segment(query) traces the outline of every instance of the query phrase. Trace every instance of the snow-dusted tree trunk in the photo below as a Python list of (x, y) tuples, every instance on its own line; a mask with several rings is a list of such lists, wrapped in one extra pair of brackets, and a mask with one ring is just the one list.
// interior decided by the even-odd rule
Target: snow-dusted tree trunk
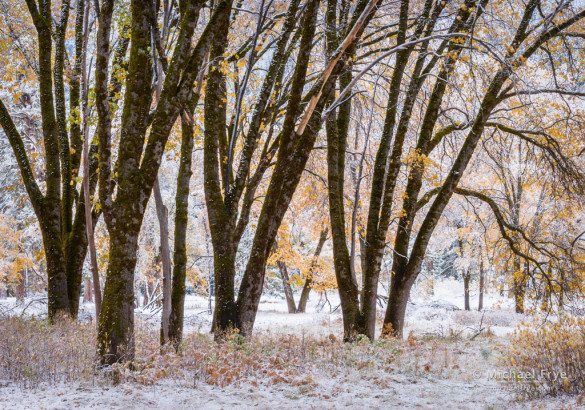
[(222, 0), (217, 3), (210, 19), (195, 46), (191, 44), (197, 22), (197, 16), (204, 2), (199, 0), (186, 1), (180, 9), (181, 17), (178, 37), (155, 111), (151, 116), (153, 70), (152, 65), (152, 36), (156, 36), (158, 28), (156, 21), (157, 12), (152, 4), (136, 0), (131, 1), (131, 36), (130, 55), (122, 115), (117, 167), (117, 180), (112, 179), (111, 148), (112, 141), (110, 104), (107, 86), (109, 49), (114, 0), (104, 0), (100, 10), (96, 67), (96, 104), (99, 120), (98, 124), (100, 171), (99, 193), (105, 221), (110, 235), (110, 250), (103, 304), (98, 330), (98, 349), (103, 364), (111, 364), (120, 361), (132, 360), (134, 356), (134, 272), (136, 265), (138, 237), (147, 204), (156, 180), (165, 146), (175, 122), (190, 98), (193, 86), (219, 25), (230, 16), (232, 1)]
[[(51, 321), (58, 315), (76, 316), (80, 297), (82, 269), (87, 249), (85, 213), (85, 198), (76, 191), (76, 179), (81, 162), (82, 142), (79, 121), (73, 121), (68, 131), (67, 122), (70, 114), (79, 109), (80, 101), (79, 86), (83, 40), (84, 1), (77, 2), (75, 29), (75, 62), (69, 87), (69, 114), (66, 108), (64, 75), (65, 67), (65, 41), (70, 12), (70, 1), (64, 1), (60, 6), (60, 16), (53, 16), (52, 2), (38, 2), (28, 1), (27, 6), (37, 34), (38, 42), (38, 74), (43, 142), (45, 153), (45, 175), (46, 189), (44, 195), (39, 187), (33, 173), (22, 138), (4, 104), (0, 100), (0, 122), (10, 142), (17, 160), (29, 198), (39, 222), (45, 250), (48, 281), (48, 314)], [(90, 163), (90, 174), (95, 176), (97, 160)], [(90, 191), (95, 188), (95, 177), (90, 179)]]

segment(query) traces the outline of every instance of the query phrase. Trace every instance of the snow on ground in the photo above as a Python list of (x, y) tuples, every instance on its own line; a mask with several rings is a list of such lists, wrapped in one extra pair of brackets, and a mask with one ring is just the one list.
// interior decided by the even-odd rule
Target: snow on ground
[[(512, 313), (511, 304), (498, 295), (488, 294), (485, 299), (486, 312), (463, 312), (463, 285), (451, 279), (435, 284), (433, 296), (415, 289), (408, 309), (405, 335), (411, 333), (432, 340), (426, 344), (420, 343), (404, 353), (388, 368), (370, 366), (363, 369), (352, 367), (336, 369), (312, 368), (306, 371), (313, 378), (311, 383), (278, 383), (274, 384), (242, 382), (224, 387), (213, 386), (197, 380), (165, 379), (150, 386), (127, 382), (114, 386), (94, 381), (41, 386), (35, 389), (22, 389), (7, 381), (0, 381), (0, 408), (25, 409), (112, 408), (135, 409), (159, 408), (163, 409), (192, 408), (218, 409), (247, 408), (271, 409), (282, 408), (362, 408), (366, 409), (407, 408), (453, 409), (524, 408), (580, 408), (578, 398), (560, 398), (517, 403), (514, 393), (489, 376), (497, 369), (498, 343), (502, 343), (523, 317)], [(323, 339), (342, 336), (342, 324), (338, 298), (333, 292), (327, 296), (330, 303), (319, 309), (319, 294), (312, 293), (308, 313), (289, 315), (284, 300), (276, 297), (263, 297), (255, 326), (255, 334), (292, 334)], [(207, 312), (208, 301), (202, 297), (188, 296), (186, 302), (186, 332), (209, 332), (211, 316)], [(30, 299), (20, 305), (9, 299), (0, 302), (0, 314), (43, 316), (47, 308), (42, 299)], [(159, 319), (158, 312), (139, 310), (137, 316), (157, 326)], [(481, 328), (493, 332), (496, 337), (468, 339)], [(81, 317), (91, 321), (94, 305), (85, 302)], [(450, 342), (442, 342), (444, 337), (459, 336)], [(477, 306), (477, 298), (472, 298), (473, 306)]]
[[(42, 390), (21, 390), (15, 387), (5, 387), (1, 388), (0, 407), (18, 409), (118, 408), (133, 409), (160, 408), (165, 409), (190, 408), (220, 409), (243, 408), (275, 409), (286, 408), (326, 409), (331, 408), (356, 408), (369, 409), (410, 408), (453, 409), (523, 408), (527, 404), (510, 402), (509, 395), (490, 384), (478, 382), (474, 383), (454, 382), (450, 380), (415, 379), (402, 376), (389, 376), (387, 387), (368, 386), (368, 380), (361, 380), (356, 376), (341, 387), (338, 380), (321, 380), (318, 387), (307, 391), (295, 386), (281, 384), (269, 387), (259, 387), (248, 384), (223, 388), (206, 385), (191, 387), (176, 386), (172, 381), (149, 387), (132, 384), (104, 387), (85, 385), (60, 385)], [(557, 401), (551, 407), (545, 402), (538, 408), (553, 408)]]

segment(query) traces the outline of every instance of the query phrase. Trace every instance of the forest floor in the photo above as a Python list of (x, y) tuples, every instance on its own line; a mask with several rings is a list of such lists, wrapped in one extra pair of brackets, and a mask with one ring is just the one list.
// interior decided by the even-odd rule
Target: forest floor
[[(364, 341), (348, 344), (341, 343), (342, 325), (337, 298), (330, 293), (327, 304), (316, 294), (312, 295), (308, 313), (291, 315), (286, 312), (286, 303), (278, 297), (264, 297), (261, 303), (253, 339), (247, 343), (236, 335), (223, 345), (214, 344), (209, 334), (210, 319), (205, 298), (190, 296), (186, 303), (186, 339), (182, 355), (162, 354), (157, 346), (157, 312), (137, 310), (137, 370), (119, 368), (107, 374), (92, 370), (94, 337), (92, 321), (83, 326), (74, 324), (57, 333), (40, 324), (32, 329), (14, 317), (21, 314), (43, 316), (43, 304), (32, 299), (20, 305), (11, 300), (0, 301), (0, 327), (0, 408), (24, 409), (109, 408), (194, 408), (217, 409), (246, 408), (278, 409), (283, 408), (426, 408), (435, 409), (582, 408), (583, 397), (562, 397), (525, 401), (518, 399), (519, 387), (512, 382), (504, 383), (495, 377), (505, 371), (500, 358), (512, 333), (524, 316), (513, 314), (508, 300), (487, 294), (485, 312), (462, 311), (461, 283), (446, 280), (437, 286), (432, 296), (421, 290), (415, 291), (408, 312), (405, 340), (379, 340), (374, 343)], [(57, 350), (49, 345), (67, 339), (68, 346)], [(89, 319), (93, 305), (84, 303), (84, 318)]]

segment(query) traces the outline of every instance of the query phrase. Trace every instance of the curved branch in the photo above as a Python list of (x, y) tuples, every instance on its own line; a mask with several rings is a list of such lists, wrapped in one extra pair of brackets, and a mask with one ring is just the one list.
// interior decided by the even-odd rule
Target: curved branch
[(489, 205), (495, 217), (502, 236), (509, 244), (512, 251), (517, 255), (528, 261), (533, 263), (544, 273), (540, 262), (521, 251), (517, 246), (516, 241), (508, 234), (507, 229), (520, 233), (524, 240), (525, 240), (535, 249), (541, 253), (550, 257), (552, 257), (551, 253), (535, 244), (532, 240), (529, 239), (522, 229), (507, 222), (495, 201), (493, 199), (486, 195), (476, 191), (464, 188), (456, 187), (453, 191), (460, 195), (473, 197), (481, 200)]
[[(39, 212), (42, 205), (43, 196), (34, 177), (33, 173), (22, 138), (15, 125), (2, 100), (0, 98), (0, 125), (4, 130), (12, 147), (14, 153), (27, 191), (33, 206)], [(39, 216), (43, 213), (36, 212)]]

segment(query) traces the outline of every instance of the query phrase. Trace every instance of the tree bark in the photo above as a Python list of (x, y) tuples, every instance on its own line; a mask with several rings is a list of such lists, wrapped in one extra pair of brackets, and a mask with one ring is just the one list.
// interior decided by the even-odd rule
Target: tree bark
[(465, 309), (466, 311), (470, 311), (470, 287), (471, 275), (469, 271), (465, 273), (464, 273), (463, 277), (464, 287), (464, 298), (465, 302), (464, 303)]
[[(139, 234), (145, 207), (151, 193), (152, 185), (144, 190), (144, 176), (138, 169), (143, 148), (152, 96), (150, 91), (153, 75), (151, 54), (148, 50), (151, 43), (151, 32), (148, 9), (143, 3), (133, 0), (131, 4), (132, 22), (131, 28), (132, 38), (130, 49), (128, 77), (132, 81), (127, 81), (120, 136), (120, 146), (117, 165), (118, 187), (115, 203), (111, 201), (114, 195), (109, 165), (109, 157), (111, 130), (103, 123), (99, 124), (100, 141), (100, 188), (106, 188), (105, 192), (100, 192), (100, 200), (110, 236), (109, 259), (102, 307), (98, 328), (98, 349), (102, 364), (110, 365), (119, 361), (133, 361), (134, 355), (134, 275)], [(98, 71), (103, 70), (98, 61), (96, 68), (96, 102), (98, 106), (98, 113), (105, 107), (109, 116), (109, 101), (97, 98), (106, 91), (99, 90)], [(113, 8), (113, 2), (103, 1), (100, 16), (100, 27), (106, 18), (104, 8)], [(98, 57), (100, 57), (102, 37), (98, 34)], [(107, 70), (107, 54), (104, 62)], [(152, 183), (158, 171), (157, 167)]]
[(102, 363), (110, 365), (120, 361), (132, 361), (134, 357), (134, 272), (136, 264), (136, 255), (138, 243), (139, 226), (137, 227), (133, 216), (118, 216), (120, 222), (128, 222), (125, 227), (121, 223), (119, 228), (110, 232), (109, 261), (103, 300), (98, 329), (98, 347)]
[(213, 248), (214, 262), (215, 306), (212, 328), (217, 341), (223, 339), (228, 331), (237, 328), (234, 299), (235, 295), (235, 260), (237, 248), (234, 242), (235, 216), (225, 202), (222, 193), (222, 180), (225, 189), (227, 189), (227, 170), (224, 165), (227, 160), (227, 147), (228, 143), (226, 125), (227, 98), (226, 93), (226, 81), (220, 65), (227, 43), (229, 24), (229, 20), (222, 21), (212, 45), (210, 53), (210, 60), (206, 91), (204, 115), (205, 126), (204, 151), (204, 188)]
[(23, 302), (25, 298), (25, 283), (24, 270), (21, 270), (17, 275), (17, 279), (15, 288), (15, 292), (16, 300), (20, 302)]
[[(192, 173), (191, 169), (194, 138), (193, 126), (184, 114), (181, 120), (182, 139), (181, 146), (181, 154), (177, 179), (177, 190), (175, 200), (175, 226), (172, 282), (171, 303), (171, 310), (169, 318), (169, 337), (177, 350), (182, 340), (186, 282), (187, 248), (188, 204), (190, 190), (189, 186)], [(189, 109), (188, 115), (192, 116), (194, 103)], [(202, 81), (201, 76), (198, 82), (198, 88)]]
[(298, 313), (304, 313), (306, 312), (306, 308), (309, 298), (310, 292), (312, 288), (312, 278), (307, 278), (304, 283), (298, 305), (297, 312)]
[[(77, 57), (81, 60), (81, 66), (78, 70), (82, 77), (81, 81), (82, 87), (82, 106), (83, 138), (83, 168), (84, 172), (83, 185), (86, 234), (89, 251), (93, 285), (93, 292), (90, 294), (95, 301), (95, 314), (97, 323), (101, 309), (102, 297), (94, 234), (92, 211), (91, 192), (93, 192), (91, 185), (90, 165), (89, 128), (88, 99), (89, 84), (87, 72), (86, 59), (86, 55), (89, 33), (89, 18), (82, 19), (83, 23), (82, 38), (77, 39), (78, 52), (82, 55)], [(83, 10), (84, 1), (80, 1), (78, 5), (78, 11), (84, 10), (84, 16), (88, 16), (90, 4), (88, 2)], [(95, 182), (93, 185), (95, 191)], [(88, 280), (85, 285), (89, 284)]]
[[(87, 278), (85, 279), (84, 280), (84, 292), (83, 301), (86, 302), (93, 302), (92, 282), (91, 279)], [(97, 313), (100, 311), (96, 312)]]
[(290, 283), (290, 279), (288, 273), (287, 267), (285, 262), (280, 259), (277, 263), (281, 276), (283, 282), (283, 286), (288, 308), (288, 313), (293, 313), (291, 314), (297, 313), (296, 305)]
[(394, 335), (398, 337), (403, 337), (406, 310), (411, 290), (414, 280), (405, 278), (405, 275), (400, 272), (394, 272), (392, 276), (391, 285), (387, 308), (384, 320), (384, 326), (382, 330), (382, 335)]
[(171, 265), (168, 226), (168, 210), (163, 201), (160, 189), (159, 180), (157, 177), (154, 185), (153, 190), (156, 207), (156, 211), (160, 230), (160, 250), (162, 265), (162, 293), (163, 297), (162, 304), (161, 327), (160, 341), (162, 346), (169, 341), (169, 334), (171, 307)]
[(346, 234), (344, 201), (343, 192), (344, 180), (343, 176), (344, 170), (345, 138), (340, 138), (336, 118), (331, 114), (326, 125), (328, 156), (328, 187), (330, 222), (332, 233), (333, 250), (335, 271), (339, 292), (343, 316), (345, 340), (352, 340), (359, 334), (364, 334), (363, 318), (360, 308), (358, 284), (351, 265), (350, 254), (348, 250)]
[(305, 313), (307, 304), (312, 286), (313, 277), (315, 268), (319, 257), (321, 253), (328, 236), (329, 229), (327, 227), (321, 230), (319, 241), (314, 253), (313, 258), (309, 272), (304, 284), (301, 294), (300, 299), (298, 304), (297, 313)]
[(193, 91), (193, 86), (218, 27), (230, 16), (232, 0), (219, 0), (195, 47), (192, 41), (197, 22), (196, 16), (204, 1), (186, 2), (180, 9), (181, 14), (179, 35), (154, 114), (149, 113), (152, 103), (151, 89), (153, 77), (151, 41), (156, 22), (152, 23), (153, 5), (136, 0), (131, 1), (131, 42), (116, 170), (117, 182), (112, 178), (111, 159), (111, 115), (106, 84), (108, 71), (109, 33), (112, 21), (113, 0), (104, 0), (102, 4), (97, 42), (96, 77), (96, 102), (99, 120), (98, 124), (100, 169), (100, 201), (110, 236), (110, 256), (103, 304), (98, 333), (98, 348), (102, 364), (111, 364), (118, 361), (126, 361), (134, 359), (134, 288), (133, 283), (138, 237), (147, 204), (157, 177), (165, 146), (175, 121), (187, 103)]
[(524, 313), (524, 301), (525, 291), (526, 275), (524, 270), (522, 270), (520, 258), (519, 256), (515, 256), (514, 258), (513, 291), (515, 309), (515, 312), (520, 314)]
[(251, 334), (262, 290), (268, 256), (285, 213), (296, 189), (321, 126), (322, 115), (331, 94), (335, 88), (335, 84), (348, 58), (354, 54), (356, 46), (365, 27), (373, 16), (372, 7), (376, 5), (377, 1), (360, 0), (356, 6), (349, 33), (333, 58), (329, 61), (320, 81), (316, 83), (311, 92), (312, 97), (302, 116), (301, 124), (296, 128), (295, 120), (299, 112), (298, 105), (306, 77), (308, 58), (311, 53), (315, 27), (316, 8), (318, 1), (310, 1), (307, 7), (298, 59), (302, 64), (297, 63), (283, 127), (276, 164), (260, 215), (250, 255), (242, 281), (237, 301), (238, 315), (242, 333), (247, 336)]
[(485, 277), (484, 266), (483, 259), (480, 263), (480, 267), (479, 286), (479, 296), (478, 307), (478, 311), (482, 311), (483, 309), (483, 302), (485, 283), (484, 285)]

